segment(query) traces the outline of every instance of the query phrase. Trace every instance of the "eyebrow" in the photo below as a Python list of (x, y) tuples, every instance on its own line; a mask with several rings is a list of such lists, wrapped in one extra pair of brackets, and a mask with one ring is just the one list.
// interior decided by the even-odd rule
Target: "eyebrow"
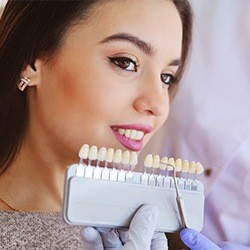
[[(126, 33), (118, 33), (107, 37), (100, 41), (100, 44), (115, 41), (122, 41), (129, 42), (133, 44), (137, 47), (147, 55), (152, 55), (156, 52), (155, 51), (151, 45), (151, 44), (148, 43), (144, 41), (133, 35)], [(173, 59), (169, 64), (169, 66), (180, 66), (181, 59)]]
[(176, 59), (172, 60), (169, 64), (169, 66), (180, 66), (181, 62), (181, 60), (179, 59)]
[(100, 42), (101, 43), (107, 43), (113, 41), (124, 41), (129, 42), (135, 45), (136, 46), (146, 54), (148, 55), (152, 55), (154, 54), (154, 50), (150, 44), (144, 41), (143, 41), (137, 37), (133, 35), (126, 33), (119, 33), (107, 37)]

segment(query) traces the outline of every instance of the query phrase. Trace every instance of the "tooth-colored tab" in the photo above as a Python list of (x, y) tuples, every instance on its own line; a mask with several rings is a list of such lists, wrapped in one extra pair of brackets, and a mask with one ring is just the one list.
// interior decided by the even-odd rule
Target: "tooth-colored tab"
[(161, 158), (159, 167), (161, 170), (165, 170), (167, 167), (166, 163), (167, 165), (168, 163), (168, 158), (166, 157), (162, 157), (164, 158)]
[(137, 130), (131, 130), (130, 138), (132, 139), (136, 139), (137, 134)]
[(124, 165), (129, 164), (130, 160), (130, 152), (128, 151), (124, 151), (122, 155), (122, 164), (126, 164)]
[(112, 162), (114, 154), (114, 149), (113, 148), (109, 148), (107, 151), (105, 159), (106, 162)]
[(138, 162), (138, 156), (136, 152), (132, 152), (130, 158), (130, 165), (131, 165), (135, 166)]
[[(175, 168), (175, 162), (174, 158), (170, 158), (169, 157), (168, 162), (169, 165), (167, 165), (167, 169), (170, 171), (173, 171), (174, 170), (173, 167)], [(172, 166), (169, 166), (170, 164)]]
[(105, 147), (101, 147), (98, 152), (97, 155), (97, 159), (100, 161), (104, 161), (105, 159), (106, 154), (107, 150)]
[(148, 154), (145, 159), (144, 162), (144, 166), (147, 168), (151, 168), (153, 164), (153, 158), (152, 154)]
[(199, 162), (197, 162), (196, 165), (196, 172), (198, 175), (201, 174), (204, 170), (204, 169), (201, 163)]
[(124, 135), (125, 129), (118, 129), (118, 133), (122, 135)]
[(114, 158), (113, 159), (114, 163), (121, 163), (122, 159), (122, 151), (119, 149), (117, 149), (114, 154)]
[(89, 145), (88, 144), (84, 144), (81, 148), (78, 155), (79, 155), (79, 157), (83, 159), (87, 159), (88, 158), (89, 150)]
[(160, 160), (160, 156), (158, 155), (154, 155), (153, 160), (152, 167), (156, 169), (159, 168)]
[(182, 160), (181, 159), (177, 159), (175, 162), (175, 169), (178, 173), (179, 172), (182, 170)]
[(182, 172), (184, 173), (189, 172), (189, 164), (188, 160), (183, 160), (182, 165)]
[(196, 169), (196, 165), (195, 161), (190, 161), (189, 168), (189, 173), (191, 174), (195, 173)]
[(136, 141), (137, 140), (141, 140), (143, 138), (144, 134), (145, 133), (141, 131), (137, 131)]
[(96, 160), (97, 158), (97, 152), (98, 150), (96, 146), (91, 146), (91, 147), (89, 151), (89, 157), (88, 155), (89, 160)]
[(167, 165), (162, 163), (161, 164), (160, 162), (159, 167), (161, 170), (166, 170)]
[(130, 137), (131, 131), (130, 129), (126, 129), (125, 131), (125, 135), (126, 137)]

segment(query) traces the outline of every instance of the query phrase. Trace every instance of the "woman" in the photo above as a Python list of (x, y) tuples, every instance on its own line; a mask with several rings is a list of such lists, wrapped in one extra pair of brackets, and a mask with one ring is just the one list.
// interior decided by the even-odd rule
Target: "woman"
[[(0, 27), (0, 74), (1, 78), (0, 135), (1, 144), (0, 159), (0, 191), (1, 247), (10, 249), (39, 247), (80, 249), (82, 241), (78, 234), (82, 229), (68, 226), (62, 221), (60, 212), (62, 207), (64, 176), (67, 166), (77, 161), (77, 152), (83, 143), (111, 148), (139, 152), (168, 117), (169, 99), (182, 75), (188, 54), (191, 34), (191, 15), (189, 3), (182, 0), (167, 1), (160, 0), (112, 1), (20, 1), (9, 0), (1, 18)], [(118, 135), (118, 129), (141, 131), (144, 137), (137, 141), (125, 135)], [(150, 247), (151, 235), (148, 241)]]

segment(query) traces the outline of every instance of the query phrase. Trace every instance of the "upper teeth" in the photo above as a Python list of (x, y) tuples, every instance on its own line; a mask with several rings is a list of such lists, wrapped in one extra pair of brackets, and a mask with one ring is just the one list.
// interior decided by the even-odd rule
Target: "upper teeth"
[(144, 134), (144, 132), (132, 129), (120, 129), (122, 128), (118, 129), (118, 133), (128, 138), (135, 140), (141, 140), (143, 138)]

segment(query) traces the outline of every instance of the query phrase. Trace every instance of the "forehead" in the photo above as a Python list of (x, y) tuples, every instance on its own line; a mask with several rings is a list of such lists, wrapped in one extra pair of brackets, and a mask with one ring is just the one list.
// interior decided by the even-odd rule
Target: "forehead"
[[(182, 42), (182, 23), (178, 12), (172, 1), (168, 0), (104, 0), (97, 3), (91, 10), (88, 15), (87, 19), (80, 20), (67, 31), (58, 51), (49, 57), (54, 59), (58, 56), (58, 52), (61, 55), (72, 55), (74, 51), (88, 52), (91, 50), (101, 48), (97, 46), (106, 38), (117, 34), (124, 33), (133, 35), (150, 45), (155, 53), (154, 55), (159, 56), (165, 63), (174, 59), (181, 58)], [(125, 45), (125, 51), (127, 45), (118, 44), (116, 45), (120, 48)], [(75, 56), (79, 56), (78, 52)]]
[(85, 44), (92, 43), (96, 43), (107, 37), (117, 33), (130, 33), (149, 43), (157, 50), (163, 51), (171, 49), (173, 53), (179, 56), (180, 54), (182, 42), (182, 24), (177, 10), (172, 1), (168, 0), (110, 0), (108, 1), (102, 1), (97, 3), (92, 10), (87, 20), (83, 20), (80, 24), (69, 30), (68, 34), (68, 38), (73, 38), (73, 32), (81, 33)]

